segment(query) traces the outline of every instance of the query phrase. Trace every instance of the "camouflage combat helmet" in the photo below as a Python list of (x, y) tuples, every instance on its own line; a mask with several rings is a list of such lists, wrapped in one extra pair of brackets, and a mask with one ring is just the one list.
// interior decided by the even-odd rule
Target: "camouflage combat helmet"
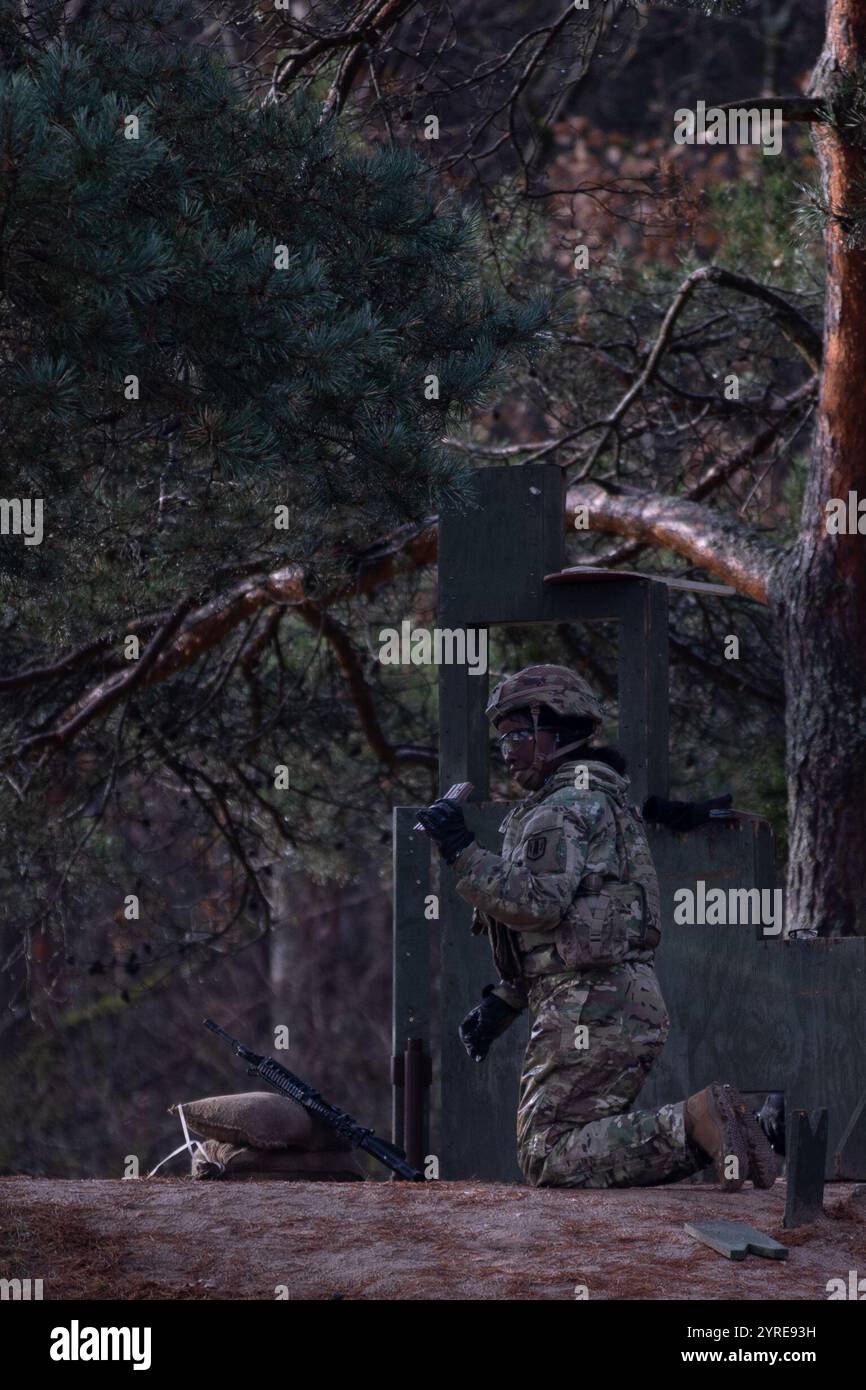
[(577, 718), (591, 718), (596, 726), (602, 723), (603, 713), (600, 701), (584, 679), (565, 667), (544, 664), (528, 667), (500, 681), (493, 691), (484, 713), (494, 724), (516, 709), (530, 707), (537, 702), (559, 715)]
[[(495, 727), (499, 720), (519, 709), (529, 708), (533, 721), (533, 733), (537, 741), (539, 713), (542, 707), (564, 717), (592, 719), (594, 732), (603, 721), (602, 705), (595, 693), (583, 678), (565, 667), (545, 664), (528, 667), (500, 681), (493, 691), (484, 713)], [(516, 775), (516, 780), (529, 789), (539, 783), (545, 764), (560, 759), (562, 754), (583, 746), (592, 736), (592, 732), (587, 737), (559, 747), (553, 754), (542, 755), (537, 750), (531, 767)]]

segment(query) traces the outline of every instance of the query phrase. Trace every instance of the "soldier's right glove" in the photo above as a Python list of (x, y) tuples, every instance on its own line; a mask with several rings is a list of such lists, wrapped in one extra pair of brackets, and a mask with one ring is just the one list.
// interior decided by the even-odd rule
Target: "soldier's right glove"
[(459, 1027), (459, 1036), (467, 1052), (474, 1061), (480, 1062), (485, 1059), (494, 1040), (507, 1030), (519, 1015), (520, 1011), (514, 1009), (498, 996), (492, 993), (494, 985), (487, 985), (483, 991), (482, 1002), (470, 1011)]
[(475, 835), (467, 828), (460, 804), (443, 797), (418, 813), (417, 819), (437, 845), (442, 856), (447, 864), (452, 865), (463, 849), (475, 841)]

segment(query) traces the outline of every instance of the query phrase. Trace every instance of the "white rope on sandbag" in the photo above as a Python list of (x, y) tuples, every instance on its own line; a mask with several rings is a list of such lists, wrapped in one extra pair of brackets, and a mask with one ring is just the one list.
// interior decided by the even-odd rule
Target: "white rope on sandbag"
[(148, 1178), (154, 1176), (163, 1165), (185, 1150), (189, 1153), (191, 1160), (195, 1157), (196, 1149), (200, 1152), (205, 1162), (217, 1167), (221, 1173), (225, 1169), (225, 1165), (219, 1161), (209, 1157), (201, 1143), (197, 1139), (191, 1138), (183, 1111), (183, 1104), (178, 1104), (176, 1108), (180, 1119), (184, 1136), (184, 1142), (157, 1164), (155, 1168), (147, 1174)]

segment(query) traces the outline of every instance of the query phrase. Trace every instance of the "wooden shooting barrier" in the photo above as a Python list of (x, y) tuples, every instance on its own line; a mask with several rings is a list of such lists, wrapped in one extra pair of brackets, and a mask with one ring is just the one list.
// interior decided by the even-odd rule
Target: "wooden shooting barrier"
[[(866, 940), (858, 938), (797, 942), (764, 937), (760, 926), (675, 925), (673, 892), (704, 880), (708, 887), (774, 888), (774, 845), (767, 821), (744, 813), (680, 835), (664, 827), (647, 827), (661, 886), (662, 936), (655, 963), (672, 1022), (670, 1037), (636, 1103), (647, 1108), (682, 1099), (715, 1080), (731, 1082), (745, 1093), (785, 1092), (787, 1111), (828, 1109), (827, 1178), (866, 1179)], [(477, 507), (439, 516), (439, 628), (453, 629), (512, 624), (615, 621), (618, 625), (618, 739), (629, 764), (632, 800), (668, 795), (668, 584), (652, 577), (608, 571), (564, 571), (564, 479), (556, 464), (481, 469), (477, 476)], [(419, 807), (398, 807), (394, 811), (393, 1138), (403, 1143), (406, 1111), (412, 1148), (437, 1156), (441, 1178), (521, 1182), (516, 1160), (515, 1119), (520, 1064), (529, 1026), (528, 1013), (494, 1044), (482, 1065), (472, 1062), (458, 1041), (458, 1024), (495, 977), (487, 939), (470, 935), (471, 907), (456, 893), (453, 869), (440, 868), (438, 921), (425, 917), (425, 902), (435, 890), (429, 838), (412, 829)], [(511, 803), (489, 801), (490, 730), (484, 714), (490, 682), (463, 666), (439, 667), (440, 793), (459, 780), (475, 784), (465, 809), (466, 821), (484, 847), (500, 849), (499, 827)], [(431, 983), (438, 958), (439, 1006), (434, 1019)]]

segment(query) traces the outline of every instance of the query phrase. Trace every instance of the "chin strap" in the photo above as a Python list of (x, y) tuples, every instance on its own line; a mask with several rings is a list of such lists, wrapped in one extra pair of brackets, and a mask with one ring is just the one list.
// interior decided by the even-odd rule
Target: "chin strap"
[(541, 705), (537, 701), (530, 705), (533, 722), (533, 734), (535, 753), (532, 764), (525, 770), (515, 773), (515, 780), (527, 790), (536, 790), (543, 784), (545, 765), (560, 759), (563, 754), (585, 746), (592, 737), (592, 733), (581, 739), (556, 748), (554, 752), (549, 754), (540, 754), (538, 747), (538, 722)]

